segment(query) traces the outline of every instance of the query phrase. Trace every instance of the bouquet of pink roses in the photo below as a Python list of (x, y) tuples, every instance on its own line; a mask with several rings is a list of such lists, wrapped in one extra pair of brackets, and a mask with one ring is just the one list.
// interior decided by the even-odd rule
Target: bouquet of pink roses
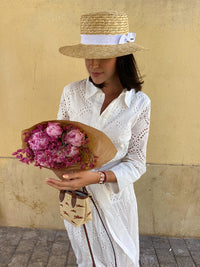
[[(53, 170), (60, 179), (63, 180), (63, 174), (69, 171), (73, 171), (81, 169), (91, 169), (95, 167), (99, 167), (111, 160), (115, 155), (117, 151), (110, 139), (102, 132), (94, 128), (81, 123), (63, 120), (58, 120), (54, 121), (48, 121), (39, 123), (28, 129), (22, 131), (22, 148), (12, 154), (22, 162), (28, 164), (33, 163), (37, 166), (47, 168)], [(76, 190), (75, 191), (65, 190), (60, 190), (60, 215), (69, 222), (76, 226), (76, 227), (87, 222), (92, 219), (91, 210), (89, 200), (89, 196), (85, 187), (84, 186), (84, 191)]]
[(70, 169), (70, 168), (77, 169), (90, 169), (102, 165), (114, 157), (116, 150), (109, 138), (105, 134), (94, 128), (78, 122), (57, 120), (53, 121), (48, 121), (37, 124), (26, 130), (22, 131), (22, 149), (18, 149), (13, 155), (22, 162), (27, 164), (32, 163), (36, 166), (52, 169), (61, 169), (65, 168)]

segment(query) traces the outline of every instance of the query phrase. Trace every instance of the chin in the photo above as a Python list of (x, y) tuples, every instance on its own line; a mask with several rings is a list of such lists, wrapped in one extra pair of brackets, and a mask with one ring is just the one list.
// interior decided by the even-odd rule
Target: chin
[(89, 78), (90, 82), (91, 82), (96, 86), (100, 88), (103, 88), (104, 86), (104, 81), (100, 81), (100, 79), (97, 79), (93, 78), (90, 76)]
[(95, 77), (91, 77), (91, 78), (95, 84), (100, 84), (104, 82), (105, 81), (101, 78)]

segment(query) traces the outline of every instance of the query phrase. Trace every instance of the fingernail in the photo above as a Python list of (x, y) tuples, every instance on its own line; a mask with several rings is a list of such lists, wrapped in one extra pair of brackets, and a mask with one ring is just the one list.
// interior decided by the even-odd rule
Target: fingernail
[(68, 178), (68, 175), (63, 175), (63, 178)]

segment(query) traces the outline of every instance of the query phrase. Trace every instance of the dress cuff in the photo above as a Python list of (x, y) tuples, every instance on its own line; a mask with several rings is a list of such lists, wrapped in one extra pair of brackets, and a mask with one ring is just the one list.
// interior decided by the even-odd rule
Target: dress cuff
[(109, 169), (111, 171), (115, 174), (117, 180), (119, 191), (121, 191), (126, 187), (133, 184), (136, 181), (146, 172), (146, 167), (145, 165), (141, 166), (142, 167), (138, 169), (128, 162), (123, 162)]

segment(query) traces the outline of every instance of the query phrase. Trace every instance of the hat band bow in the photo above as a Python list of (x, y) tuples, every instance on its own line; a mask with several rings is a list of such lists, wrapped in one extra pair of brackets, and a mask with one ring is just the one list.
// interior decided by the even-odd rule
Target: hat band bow
[(136, 33), (127, 33), (127, 34), (120, 35), (122, 34), (112, 35), (104, 35), (98, 34), (100, 35), (86, 34), (81, 34), (81, 43), (87, 45), (109, 45), (124, 44), (128, 42), (133, 42), (135, 41)]

